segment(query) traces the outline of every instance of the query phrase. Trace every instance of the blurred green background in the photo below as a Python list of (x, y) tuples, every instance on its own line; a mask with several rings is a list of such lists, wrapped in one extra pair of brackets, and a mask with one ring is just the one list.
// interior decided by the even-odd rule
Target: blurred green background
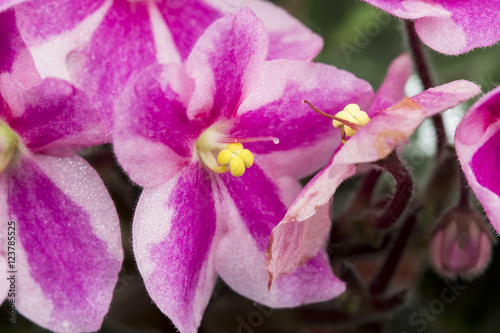
[[(427, 267), (427, 253), (422, 251), (420, 261), (402, 263), (408, 266), (423, 264), (422, 273), (416, 273), (414, 288), (406, 302), (406, 306), (391, 316), (375, 316), (358, 325), (340, 325), (337, 317), (327, 311), (329, 305), (311, 305), (289, 310), (272, 310), (258, 305), (238, 295), (223, 283), (219, 281), (203, 318), (200, 332), (234, 332), (241, 333), (264, 332), (272, 333), (313, 332), (387, 332), (391, 333), (436, 332), (485, 332), (500, 333), (500, 289), (496, 284), (500, 277), (500, 261), (494, 260), (483, 276), (469, 282), (459, 281), (459, 286), (464, 286), (453, 302), (439, 304), (443, 290), (450, 286)], [(324, 48), (315, 61), (334, 65), (370, 82), (375, 89), (380, 85), (390, 62), (407, 49), (403, 22), (361, 1), (349, 0), (338, 1), (326, 0), (274, 0), (280, 5), (324, 38)], [(136, 270), (130, 243), (132, 211), (141, 189), (133, 187), (115, 164), (109, 146), (94, 151), (90, 161), (99, 171), (115, 200), (122, 220), (123, 240), (126, 251), (126, 259), (109, 313), (100, 332), (175, 332), (173, 325), (152, 303)], [(430, 50), (428, 53), (437, 84), (464, 78), (480, 84), (484, 92), (493, 89), (500, 80), (500, 45), (476, 50), (461, 56), (444, 56)], [(15, 327), (7, 323), (7, 308), (5, 302), (0, 310), (0, 332), (41, 332), (45, 331), (19, 315)], [(429, 156), (425, 156), (423, 165), (413, 169), (417, 179), (417, 185), (422, 184), (430, 170), (421, 166), (428, 166)], [(337, 196), (348, 198), (357, 181), (344, 184)], [(336, 202), (337, 207), (346, 205), (345, 199)], [(427, 308), (430, 314), (427, 320), (423, 314)], [(354, 296), (343, 302), (355, 302)], [(498, 258), (498, 253), (494, 253), (493, 259)], [(427, 134), (420, 132), (415, 137)]]

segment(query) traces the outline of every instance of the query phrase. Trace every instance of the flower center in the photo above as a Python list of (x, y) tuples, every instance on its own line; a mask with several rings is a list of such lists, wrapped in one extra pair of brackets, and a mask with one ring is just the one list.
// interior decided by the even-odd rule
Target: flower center
[[(362, 127), (366, 125), (371, 119), (369, 117), (366, 112), (360, 110), (360, 107), (356, 104), (349, 104), (341, 111), (334, 116), (339, 118), (361, 126)], [(345, 136), (352, 137), (357, 131), (357, 129), (354, 129), (344, 123), (334, 119), (332, 122), (334, 127), (340, 129), (342, 133), (342, 138), (344, 144), (345, 142)]]
[(366, 112), (362, 111), (357, 104), (348, 104), (343, 110), (339, 112), (334, 116), (329, 115), (318, 109), (306, 100), (302, 102), (307, 104), (314, 110), (319, 113), (332, 119), (333, 126), (340, 129), (342, 134), (342, 142), (345, 143), (346, 141), (345, 136), (351, 137), (360, 129), (364, 126), (371, 120)]
[(199, 139), (196, 142), (196, 149), (201, 161), (210, 169), (216, 173), (224, 173), (230, 171), (233, 176), (238, 177), (243, 175), (246, 168), (250, 168), (254, 162), (254, 157), (251, 151), (243, 148), (243, 143), (261, 141), (268, 141), (272, 140), (275, 144), (279, 143), (279, 139), (272, 137), (240, 138), (235, 138), (229, 137), (219, 132), (216, 126), (212, 126), (200, 135)]
[(17, 148), (19, 141), (17, 134), (4, 122), (0, 121), (0, 173), (4, 171), (7, 167), (13, 158)]

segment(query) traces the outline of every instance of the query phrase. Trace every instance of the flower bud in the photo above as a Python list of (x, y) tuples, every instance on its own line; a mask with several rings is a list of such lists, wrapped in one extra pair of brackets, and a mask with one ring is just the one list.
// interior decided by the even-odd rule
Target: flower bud
[(440, 222), (435, 232), (432, 240), (430, 252), (432, 265), (437, 272), (444, 277), (449, 278), (455, 278), (458, 276), (465, 278), (473, 278), (483, 271), (487, 266), (490, 260), (492, 249), (492, 244), (493, 239), (488, 228), (477, 213), (468, 208), (457, 208), (448, 211)]

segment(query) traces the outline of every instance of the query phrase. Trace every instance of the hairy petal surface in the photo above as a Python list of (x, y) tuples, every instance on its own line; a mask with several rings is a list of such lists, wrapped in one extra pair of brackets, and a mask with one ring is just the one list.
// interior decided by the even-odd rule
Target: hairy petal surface
[[(20, 83), (4, 87), (0, 81), (0, 89), (9, 97), (21, 102), (13, 108), (14, 112), (8, 108), (3, 116), (10, 126), (14, 130), (21, 136), (25, 145), (33, 152), (62, 156), (75, 154), (75, 151), (104, 143), (105, 139), (105, 131), (100, 114), (94, 107), (86, 93), (76, 88), (68, 82), (59, 79), (49, 78), (43, 80), (40, 84), (25, 91)], [(23, 109), (22, 114), (19, 114), (18, 109)]]
[(330, 207), (329, 203), (338, 186), (346, 179), (354, 175), (356, 169), (354, 164), (337, 164), (331, 159), (328, 165), (317, 174), (312, 179), (299, 194), (277, 226), (272, 231), (267, 252), (267, 265), (271, 284), (281, 276), (290, 274), (313, 257), (324, 248), (331, 226), (331, 221), (329, 214)]
[(280, 190), (276, 185), (258, 166), (254, 165), (245, 172), (245, 176), (236, 178), (223, 174), (219, 176), (218, 189), (216, 198), (217, 218), (220, 227), (226, 230), (217, 246), (215, 262), (217, 271), (228, 285), (235, 290), (245, 296), (263, 304), (273, 307), (292, 307), (307, 303), (324, 301), (337, 296), (344, 291), (344, 284), (333, 275), (326, 254), (314, 254), (314, 259), (292, 274), (283, 278), (267, 292), (269, 276), (265, 266), (265, 254), (270, 233), (273, 228), (286, 211), (282, 198), (288, 190), (297, 193), (299, 187), (295, 184), (289, 184)]
[(72, 30), (88, 16), (102, 6), (105, 0), (82, 0), (77, 2), (69, 0), (30, 0), (16, 7), (16, 15), (19, 20), (19, 24), (24, 38), (30, 46), (41, 43), (56, 35)]
[(26, 273), (18, 275), (18, 294), (15, 307), (25, 316), (39, 325), (55, 331), (94, 331), (100, 328), (104, 315), (107, 313), (123, 258), (118, 218), (112, 202), (106, 189), (96, 172), (81, 157), (64, 158), (26, 155), (21, 157), (13, 167), (7, 170), (8, 208), (9, 220), (16, 221), (19, 244), (16, 248), (17, 256), (16, 265), (27, 269)]
[(500, 4), (499, 0), (489, 1), (469, 1), (437, 0), (432, 2), (421, 0), (364, 0), (369, 3), (384, 10), (393, 15), (407, 19), (416, 19), (416, 31), (424, 43), (438, 52), (455, 55), (467, 52), (478, 47), (491, 46), (500, 40)]
[(186, 106), (194, 88), (194, 81), (186, 75), (184, 67), (174, 64), (153, 66), (142, 73), (134, 84), (127, 87), (116, 105), (116, 115), (113, 138), (115, 143), (114, 147), (118, 160), (131, 179), (142, 186), (149, 187), (163, 183), (176, 174), (191, 160), (196, 141), (203, 127), (195, 120), (188, 119), (186, 112)]
[(134, 252), (138, 266), (149, 294), (163, 313), (167, 315), (181, 332), (196, 332), (216, 281), (216, 276), (213, 266), (212, 244), (216, 228), (216, 219), (211, 184), (208, 173), (196, 163), (187, 166), (175, 177), (163, 184), (143, 191), (136, 210), (133, 227), (133, 240)]
[(256, 81), (263, 65), (268, 49), (268, 35), (262, 22), (247, 7), (239, 11), (236, 15), (230, 14), (210, 26), (196, 44), (186, 63), (188, 72), (194, 79), (196, 83), (196, 88), (189, 105), (188, 114), (192, 119), (199, 114), (206, 114), (213, 120), (220, 118), (230, 118), (234, 117), (239, 106), (249, 93)]
[(107, 129), (111, 131), (113, 124), (113, 102), (120, 94), (129, 80), (133, 80), (137, 74), (148, 66), (156, 63), (156, 52), (151, 24), (146, 6), (138, 3), (134, 6), (126, 1), (114, 1), (112, 6), (97, 29), (93, 34), (91, 39), (84, 48), (73, 51), (68, 57), (72, 78), (79, 86), (84, 87), (92, 96), (96, 106), (101, 111)]
[(372, 118), (377, 112), (387, 108), (403, 99), (406, 95), (404, 89), (407, 82), (412, 73), (412, 60), (408, 54), (403, 54), (392, 61), (385, 78), (382, 84), (379, 88), (370, 106), (366, 111), (369, 117)]
[(244, 146), (259, 156), (260, 165), (278, 177), (285, 174), (299, 178), (307, 176), (324, 165), (340, 142), (339, 131), (334, 128), (331, 123), (302, 102), (305, 98), (326, 113), (335, 114), (351, 103), (359, 104), (363, 108), (367, 108), (373, 97), (373, 90), (369, 84), (349, 73), (327, 65), (287, 60), (276, 60), (265, 63), (258, 82), (251, 93), (238, 110), (238, 115), (233, 121), (230, 135), (238, 138), (271, 136), (279, 139), (279, 144), (269, 141), (249, 143)]
[(18, 28), (14, 8), (0, 13), (0, 91), (4, 91), (3, 86), (12, 86), (17, 83), (21, 83), (25, 89), (38, 84), (41, 80), (40, 76), (37, 72), (33, 58), (21, 36), (20, 32)]
[[(314, 244), (321, 244), (317, 235), (307, 239), (305, 233), (316, 226), (307, 227), (303, 225), (306, 219), (312, 216), (319, 207), (326, 205), (340, 183), (355, 173), (355, 166), (360, 163), (374, 162), (389, 155), (398, 144), (405, 142), (426, 117), (448, 109), (472, 97), (480, 92), (479, 87), (471, 82), (461, 80), (427, 90), (411, 98), (405, 98), (398, 103), (373, 115), (373, 119), (353, 136), (347, 140), (345, 144), (338, 148), (325, 168), (321, 171), (308, 183), (288, 210), (284, 218), (273, 231), (268, 256), (268, 267), (273, 276), (277, 277), (288, 272), (301, 265), (305, 257), (304, 253), (311, 253), (314, 248)], [(294, 244), (305, 243), (311, 246), (304, 246), (307, 251), (298, 251)]]
[(500, 183), (496, 174), (498, 163), (500, 163), (500, 156), (498, 149), (500, 142), (500, 88), (497, 88), (487, 94), (474, 104), (462, 120), (457, 129), (455, 137), (455, 147), (463, 170), (472, 189), (483, 206), (490, 221), (497, 232), (500, 232)]
[(475, 84), (464, 80), (458, 80), (436, 87), (427, 90), (413, 97), (404, 99), (388, 108), (378, 112), (366, 126), (346, 142), (336, 155), (335, 160), (340, 164), (373, 162), (388, 156), (397, 145), (407, 140), (425, 118), (454, 107), (476, 95), (480, 92), (480, 88)]
[(157, 5), (171, 33), (176, 45), (178, 51), (183, 61), (187, 59), (196, 42), (208, 27), (212, 23), (223, 16), (223, 13), (212, 6), (209, 1), (201, 0), (171, 0), (158, 2)]
[(263, 22), (269, 33), (270, 42), (269, 51), (267, 55), (267, 60), (283, 59), (312, 60), (321, 50), (323, 46), (322, 38), (303, 25), (301, 22), (289, 14), (283, 9), (267, 1), (257, 0), (241, 2), (241, 5), (249, 7)]

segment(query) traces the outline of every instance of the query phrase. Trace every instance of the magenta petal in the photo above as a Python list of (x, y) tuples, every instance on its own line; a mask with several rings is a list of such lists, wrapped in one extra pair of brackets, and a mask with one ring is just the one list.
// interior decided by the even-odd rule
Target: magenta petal
[(343, 284), (333, 274), (326, 258), (323, 254), (305, 265), (303, 269), (283, 278), (282, 284), (274, 286), (268, 293), (268, 283), (269, 277), (265, 264), (265, 254), (270, 232), (287, 210), (283, 203), (300, 190), (298, 184), (292, 183), (280, 189), (259, 167), (255, 165), (245, 171), (244, 175), (237, 179), (226, 174), (221, 175), (216, 199), (217, 217), (218, 223), (225, 231), (217, 245), (215, 263), (217, 271), (221, 277), (232, 289), (245, 296), (263, 304), (274, 307), (291, 307), (307, 303), (323, 301), (334, 297), (343, 291)]
[(322, 38), (314, 33), (295, 18), (289, 14), (283, 9), (267, 1), (257, 0), (241, 1), (241, 5), (249, 7), (263, 22), (269, 33), (270, 42), (267, 60), (282, 59), (312, 60), (321, 50), (323, 45)]
[(209, 112), (210, 119), (225, 118), (230, 118), (235, 115), (238, 107), (248, 94), (256, 81), (266, 56), (269, 42), (267, 32), (263, 24), (248, 8), (243, 8), (235, 15), (229, 14), (209, 27), (198, 41), (186, 62), (188, 71), (196, 82), (196, 89), (191, 100), (188, 113), (193, 119), (196, 114)]
[(412, 60), (409, 55), (404, 54), (393, 60), (389, 68), (383, 83), (379, 88), (368, 110), (366, 112), (371, 119), (377, 112), (389, 107), (403, 99), (406, 96), (404, 91), (406, 83), (412, 73)]
[(475, 48), (480, 47), (490, 46), (496, 43), (500, 40), (500, 6), (498, 1), (483, 1), (479, 2), (465, 1), (441, 0), (440, 4), (443, 8), (451, 13), (451, 17), (425, 17), (416, 21), (416, 30), (422, 40), (429, 46), (437, 51), (447, 54), (459, 54), (467, 52)]
[[(20, 36), (19, 32), (17, 28), (15, 14), (14, 10), (11, 10), (0, 13), (0, 46), (1, 44), (0, 53), (0, 73), (5, 72), (11, 72), (12, 66), (20, 50), (26, 47)], [(1, 9), (1, 2), (0, 7)]]
[(334, 193), (338, 185), (345, 179), (354, 174), (356, 164), (376, 161), (389, 155), (399, 143), (405, 142), (408, 138), (426, 117), (453, 107), (475, 95), (479, 92), (479, 87), (472, 83), (465, 81), (455, 81), (448, 84), (430, 89), (411, 98), (406, 98), (396, 104), (373, 115), (373, 119), (335, 152), (329, 164), (312, 179), (306, 186), (289, 209), (285, 217), (273, 231), (271, 247), (268, 253), (269, 262), (268, 266), (274, 279), (291, 271), (314, 253), (314, 248), (319, 249), (323, 241), (323, 235), (310, 235), (308, 230), (314, 230), (315, 226), (308, 226), (305, 220), (313, 215), (318, 208), (326, 204)]
[(27, 0), (0, 0), (0, 12), (1, 12), (15, 5), (23, 2)]
[(69, 83), (59, 79), (47, 78), (40, 85), (23, 92), (21, 98), (24, 103), (24, 112), (19, 116), (12, 114), (6, 117), (8, 123), (22, 138), (24, 144), (31, 150), (37, 152), (42, 152), (60, 156), (72, 154), (77, 150), (104, 143), (105, 139), (105, 132), (100, 115), (84, 92), (76, 88)]
[(459, 80), (431, 88), (415, 96), (411, 97), (411, 99), (420, 105), (423, 109), (426, 116), (430, 116), (454, 107), (462, 102), (467, 100), (475, 96), (481, 92), (481, 90), (479, 86), (471, 82), (464, 80)]
[(16, 15), (19, 21), (20, 28), (23, 32), (23, 36), (29, 45), (37, 44), (51, 37), (72, 29), (88, 16), (99, 8), (106, 0), (81, 0), (77, 2), (70, 0), (30, 0), (16, 7)]
[(113, 103), (122, 91), (129, 79), (131, 80), (142, 70), (148, 66), (156, 63), (156, 53), (152, 29), (147, 7), (141, 4), (131, 4), (126, 1), (115, 1), (89, 42), (83, 50), (76, 50), (68, 55), (68, 66), (75, 82), (91, 94), (97, 108), (102, 112), (104, 121), (107, 129), (111, 131), (113, 124)]
[(159, 186), (145, 189), (142, 194), (135, 213), (133, 225), (133, 245), (138, 267), (150, 296), (163, 313), (167, 315), (181, 332), (196, 332), (212, 292), (216, 277), (213, 267), (211, 249), (216, 227), (214, 203), (209, 174), (196, 163), (185, 167), (178, 176)]
[(447, 110), (476, 95), (480, 92), (479, 87), (473, 83), (463, 80), (453, 81), (453, 82), (429, 89), (413, 97), (404, 99), (398, 103), (377, 113), (367, 125), (346, 142), (336, 155), (335, 160), (340, 164), (373, 162), (388, 156), (398, 144), (405, 142), (426, 117)]
[(188, 1), (180, 0), (161, 1), (157, 3), (159, 9), (175, 41), (178, 50), (182, 59), (185, 60), (188, 56), (196, 42), (208, 27), (212, 23), (224, 15), (209, 4), (209, 1), (201, 0), (192, 0)]
[(336, 164), (334, 159), (311, 180), (300, 193), (290, 207), (282, 220), (273, 230), (270, 238), (269, 247), (267, 251), (267, 265), (270, 276), (270, 282), (276, 281), (279, 277), (289, 274), (313, 257), (323, 248), (328, 237), (331, 224), (331, 220), (329, 216), (330, 205), (327, 205), (339, 185), (346, 179), (352, 176), (355, 172), (355, 164)]
[(355, 103), (366, 109), (373, 97), (373, 90), (367, 82), (332, 66), (307, 62), (284, 60), (267, 61), (255, 87), (238, 110), (238, 115), (233, 122), (231, 136), (239, 138), (254, 137), (274, 137), (280, 140), (278, 145), (271, 140), (245, 144), (246, 148), (259, 155), (255, 159), (267, 170), (273, 170), (275, 177), (284, 173), (298, 177), (304, 177), (319, 169), (326, 162), (340, 142), (340, 132), (324, 117), (315, 112), (301, 100), (306, 99), (325, 112), (335, 114), (348, 104)]
[(22, 314), (38, 324), (51, 330), (60, 331), (94, 331), (100, 328), (104, 315), (107, 313), (123, 258), (118, 218), (112, 202), (106, 189), (96, 172), (81, 157), (63, 158), (38, 156), (34, 157), (23, 156), (7, 173), (10, 191), (8, 195), (9, 220), (15, 221), (18, 229), (17, 266), (27, 270), (18, 276), (18, 297), (16, 301), (17, 308)]
[(500, 157), (498, 154), (498, 149), (500, 142), (500, 133), (498, 130), (498, 125), (500, 118), (500, 88), (497, 88), (483, 97), (471, 107), (457, 128), (455, 139), (455, 147), (463, 170), (471, 187), (484, 208), (491, 223), (497, 232), (500, 232), (500, 184), (496, 176), (497, 167), (500, 162)]
[(196, 141), (203, 127), (198, 121), (188, 119), (186, 112), (187, 97), (191, 94), (194, 88), (194, 81), (187, 76), (183, 66), (170, 64), (154, 66), (141, 73), (134, 85), (130, 85), (121, 96), (116, 106), (116, 115), (113, 139), (115, 152), (120, 163), (131, 179), (142, 186), (149, 187), (163, 183), (176, 174), (191, 160)]
[(421, 0), (364, 0), (396, 16), (407, 19), (416, 19), (415, 27), (422, 41), (435, 50), (442, 53), (455, 55), (467, 52), (475, 48), (493, 45), (500, 40), (500, 14), (498, 1), (466, 1), (444, 0), (431, 1)]

